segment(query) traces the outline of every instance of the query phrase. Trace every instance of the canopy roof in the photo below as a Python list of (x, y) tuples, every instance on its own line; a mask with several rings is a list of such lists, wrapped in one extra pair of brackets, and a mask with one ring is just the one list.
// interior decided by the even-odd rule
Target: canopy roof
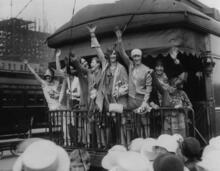
[(121, 0), (111, 4), (90, 5), (82, 9), (77, 13), (73, 16), (71, 20), (60, 28), (53, 34), (47, 39), (49, 47), (55, 48), (69, 44), (74, 44), (84, 39), (89, 36), (88, 31), (86, 27), (88, 24), (92, 23), (98, 26), (96, 33), (97, 35), (107, 33), (112, 33), (116, 25), (117, 26), (122, 27), (129, 23), (126, 31), (130, 31), (140, 29), (162, 29), (165, 27), (184, 27), (203, 32), (210, 33), (215, 35), (220, 36), (220, 23), (214, 19), (183, 2), (175, 0)]

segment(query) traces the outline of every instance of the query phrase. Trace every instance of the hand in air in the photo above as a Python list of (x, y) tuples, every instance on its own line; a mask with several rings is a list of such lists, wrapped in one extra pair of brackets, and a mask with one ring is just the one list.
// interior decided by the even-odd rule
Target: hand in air
[(56, 49), (55, 52), (55, 53), (58, 58), (61, 54), (61, 50), (60, 49)]
[(115, 28), (115, 33), (117, 38), (121, 38), (122, 36), (122, 32), (117, 25)]
[(96, 26), (91, 25), (93, 24), (89, 24), (87, 27), (90, 33), (95, 33), (96, 27)]

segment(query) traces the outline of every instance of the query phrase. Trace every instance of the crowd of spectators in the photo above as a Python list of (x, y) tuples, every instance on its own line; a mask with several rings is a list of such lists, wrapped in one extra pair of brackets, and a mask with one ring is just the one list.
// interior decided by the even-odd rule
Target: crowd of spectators
[[(166, 134), (162, 134), (156, 138), (137, 138), (132, 140), (128, 148), (122, 145), (114, 145), (106, 152), (101, 161), (101, 167), (107, 170), (114, 171), (219, 171), (220, 169), (219, 161), (220, 149), (220, 137), (214, 137), (209, 140), (209, 144), (202, 148), (199, 141), (193, 137), (186, 137), (184, 138), (179, 134), (170, 135)], [(18, 158), (14, 164), (13, 171), (80, 171), (86, 171), (91, 170), (91, 161), (92, 159), (89, 153), (83, 149), (74, 149), (69, 155), (62, 147), (57, 145), (53, 142), (45, 139), (37, 139), (26, 146), (24, 151)]]

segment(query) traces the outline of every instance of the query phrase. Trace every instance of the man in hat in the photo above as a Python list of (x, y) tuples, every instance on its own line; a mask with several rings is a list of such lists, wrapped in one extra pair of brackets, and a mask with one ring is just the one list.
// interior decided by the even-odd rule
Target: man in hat
[(24, 63), (28, 68), (31, 72), (41, 84), (46, 101), (48, 105), (49, 111), (66, 109), (65, 108), (65, 107), (62, 103), (64, 95), (65, 87), (66, 87), (66, 83), (65, 80), (62, 84), (62, 86), (60, 89), (60, 85), (58, 81), (54, 79), (54, 71), (50, 69), (47, 69), (44, 75), (44, 79), (42, 79), (30, 65), (26, 59), (24, 62)]
[[(151, 69), (146, 66), (142, 63), (142, 51), (139, 49), (133, 49), (131, 52), (131, 56), (132, 60), (131, 61), (129, 57), (125, 51), (122, 40), (122, 34), (121, 30), (117, 29), (116, 28), (115, 34), (116, 32), (118, 47), (119, 45), (119, 52), (122, 59), (126, 65), (129, 70), (129, 79), (128, 88), (129, 86), (128, 95), (129, 96), (128, 103), (128, 107), (130, 110), (134, 110), (138, 113), (141, 113), (146, 112), (149, 110), (149, 106), (148, 102), (152, 88), (152, 84)], [(145, 137), (149, 135), (148, 121), (149, 120), (144, 117), (142, 117), (142, 126), (145, 128), (141, 131), (142, 133), (140, 134), (145, 134)]]

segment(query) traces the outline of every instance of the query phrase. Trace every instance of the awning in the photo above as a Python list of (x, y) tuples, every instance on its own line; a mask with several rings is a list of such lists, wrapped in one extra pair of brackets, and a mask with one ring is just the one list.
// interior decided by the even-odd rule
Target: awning
[(131, 17), (133, 18), (131, 22), (128, 26), (126, 31), (137, 31), (145, 29), (150, 30), (179, 27), (183, 28), (187, 28), (193, 30), (205, 33), (210, 33), (215, 35), (220, 36), (220, 22), (219, 22), (199, 11), (184, 3), (180, 1), (172, 0), (128, 0), (120, 0), (115, 3), (111, 4), (94, 5), (90, 5), (84, 8), (74, 15), (72, 19), (66, 24), (59, 29), (52, 35), (48, 39), (48, 46), (55, 48), (70, 44), (75, 44), (80, 41), (84, 41), (88, 38), (89, 34), (87, 28), (86, 29), (87, 24), (92, 23), (98, 26), (97, 35), (108, 35), (113, 32), (115, 26), (119, 26), (122, 27), (127, 24)]

